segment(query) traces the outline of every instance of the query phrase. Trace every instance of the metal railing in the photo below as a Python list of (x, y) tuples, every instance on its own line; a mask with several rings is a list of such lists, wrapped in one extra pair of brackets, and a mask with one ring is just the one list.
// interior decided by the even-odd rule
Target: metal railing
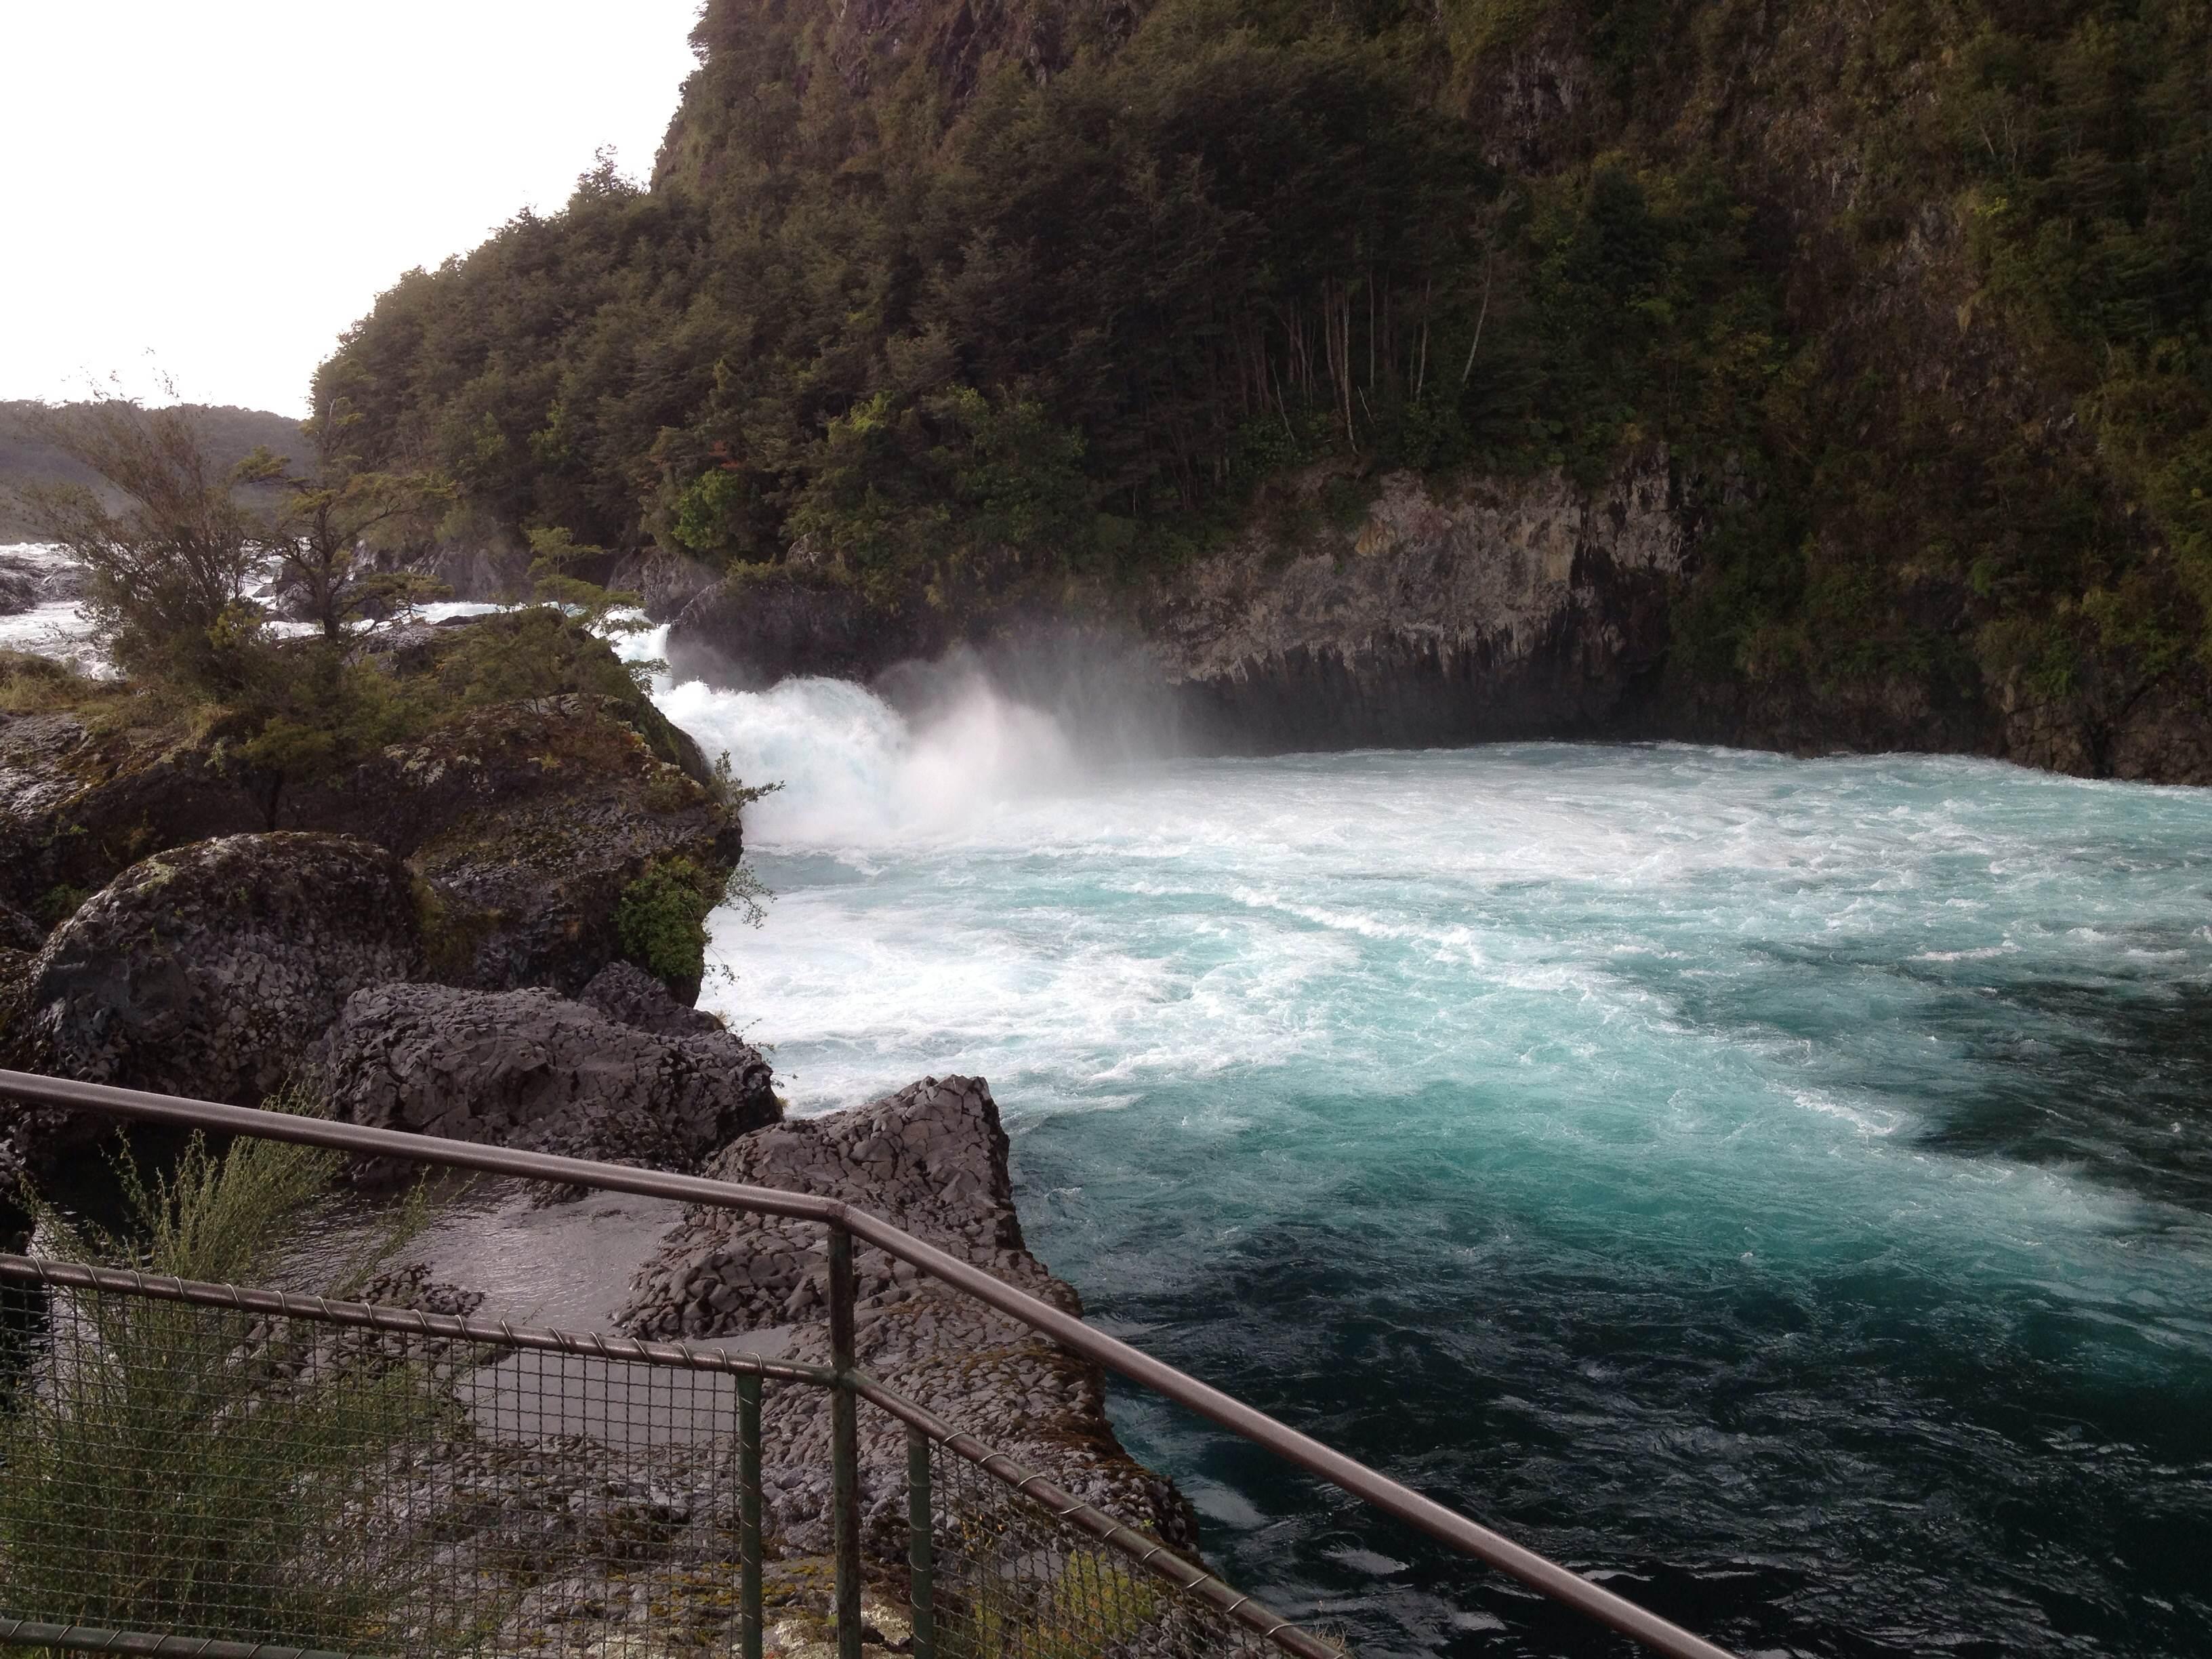
[[(861, 1371), (856, 1364), (854, 1240), (861, 1241), (1081, 1356), (1212, 1421), (1443, 1543), (1671, 1659), (1730, 1659), (1723, 1649), (901, 1229), (840, 1200), (2, 1071), (0, 1096), (33, 1103), (532, 1181), (647, 1196), (819, 1223), (828, 1230), (829, 1366), (806, 1366), (688, 1345), (518, 1329), (499, 1323), (15, 1259), (0, 1262), (0, 1282), (38, 1279), (73, 1296), (131, 1296), (250, 1317), (371, 1332), (484, 1353), (526, 1353), (729, 1380), (736, 1396), (738, 1634), (745, 1659), (757, 1659), (763, 1615), (758, 1519), (761, 1384), (765, 1378), (829, 1391), (830, 1623), (840, 1659), (860, 1659), (864, 1639), (860, 1405), (866, 1403), (899, 1424), (907, 1439), (908, 1652), (1054, 1659), (1097, 1653), (1229, 1653), (1248, 1644), (1307, 1659), (1336, 1659), (1342, 1650), (1205, 1573), (1161, 1541), (1110, 1517)], [(68, 1609), (0, 1607), (0, 1643), (237, 1659), (302, 1659), (270, 1646), (161, 1645), (177, 1632), (64, 1631), (9, 1622)]]

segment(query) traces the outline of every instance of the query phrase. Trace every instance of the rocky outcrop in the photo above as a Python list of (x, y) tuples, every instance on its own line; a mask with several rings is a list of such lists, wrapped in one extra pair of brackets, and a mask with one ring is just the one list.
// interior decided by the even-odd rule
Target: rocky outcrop
[[(1122, 1451), (1104, 1415), (1102, 1373), (1012, 1321), (917, 1276), (913, 1269), (866, 1248), (857, 1251), (859, 1365), (888, 1385), (957, 1421), (976, 1425), (998, 1449), (1040, 1468), (1077, 1495), (1127, 1519), (1150, 1524), (1172, 1544), (1194, 1546), (1195, 1522), (1181, 1496)], [(837, 1197), (866, 1209), (1039, 1297), (1079, 1314), (1079, 1298), (1026, 1249), (1012, 1201), (1006, 1136), (987, 1083), (977, 1078), (927, 1079), (887, 1098), (853, 1110), (785, 1123), (737, 1142), (707, 1167), (717, 1178)], [(827, 1364), (826, 1246), (819, 1226), (702, 1207), (694, 1210), (641, 1271), (617, 1322), (638, 1335), (696, 1339), (795, 1325), (785, 1357)], [(828, 1410), (819, 1390), (785, 1389), (765, 1414), (764, 1479), (774, 1529), (785, 1550), (806, 1553), (826, 1547)], [(904, 1443), (896, 1423), (870, 1412), (861, 1437), (865, 1526), (872, 1547), (888, 1556), (903, 1549)]]
[(97, 725), (73, 713), (0, 714), (0, 900), (27, 912), (48, 908), (58, 896), (97, 890), (125, 868), (155, 852), (210, 837), (264, 831), (270, 827), (266, 793), (228, 767), (218, 742), (149, 727)]
[(0, 902), (0, 951), (13, 952), (34, 952), (42, 945), (47, 930), (33, 917)]
[(695, 560), (654, 547), (624, 557), (614, 563), (605, 584), (612, 592), (635, 593), (647, 617), (655, 622), (671, 622), (695, 599), (717, 586), (721, 579), (714, 570)]
[(655, 860), (683, 857), (706, 871), (727, 872), (743, 848), (738, 820), (696, 774), (706, 771), (688, 740), (659, 754), (614, 700), (579, 694), (480, 709), (416, 742), (388, 748), (343, 776), (287, 796), (280, 817), (301, 826), (343, 823), (406, 858), (435, 897), (426, 934), (427, 973), (445, 982), (485, 990), (542, 984), (572, 995), (621, 953), (615, 915), (622, 891)]
[(1556, 472), (1522, 482), (1474, 479), (1442, 489), (1410, 474), (1390, 474), (1355, 526), (1314, 533), (1285, 563), (1281, 545), (1256, 529), (1161, 585), (1149, 605), (1146, 628), (1164, 673), (1181, 688), (1194, 728), (1209, 748), (1260, 750), (1624, 732), (1649, 718), (1638, 696), (1665, 662), (1669, 586), (1691, 566), (1692, 541), (1663, 448), (1628, 464), (1599, 491), (1585, 492)]
[(617, 962), (600, 970), (578, 995), (576, 1000), (615, 1023), (665, 1036), (714, 1036), (725, 1034), (725, 1026), (714, 1014), (678, 1001), (661, 981), (628, 962)]
[(358, 992), (346, 1002), (312, 1059), (311, 1073), (333, 1117), (358, 1124), (663, 1169), (691, 1170), (738, 1136), (781, 1119), (769, 1065), (760, 1054), (701, 1014), (712, 1029), (672, 1035), (634, 1025), (544, 989), (488, 994), (428, 984), (388, 984)]
[(433, 893), (427, 967), (434, 976), (484, 989), (544, 983), (573, 994), (621, 953), (614, 913), (622, 890), (655, 860), (683, 856), (711, 874), (733, 867), (743, 847), (737, 819), (714, 792), (711, 770), (697, 747), (643, 701), (576, 694), (478, 708), (413, 742), (390, 745), (334, 776), (294, 783), (237, 763), (232, 734), (98, 723), (70, 713), (0, 715), (0, 902), (23, 913), (62, 913), (149, 854), (215, 837), (285, 829), (354, 836), (407, 859)]
[(748, 567), (684, 605), (670, 627), (665, 654), (675, 675), (742, 687), (766, 685), (796, 674), (866, 680), (900, 661), (941, 653), (955, 639), (951, 617), (913, 599), (890, 606), (872, 602), (858, 587), (829, 573), (793, 563), (764, 569)]
[(16, 614), (45, 604), (81, 597), (82, 590), (82, 573), (74, 564), (52, 557), (41, 558), (13, 552), (0, 552), (0, 615)]
[[(280, 834), (221, 837), (142, 860), (77, 910), (20, 969), (0, 1000), (0, 1065), (50, 1075), (256, 1106), (285, 1085), (311, 1045), (354, 992), (417, 972), (421, 954), (411, 878), (399, 860), (365, 842), (332, 836)], [(106, 1127), (73, 1114), (0, 1103), (0, 1188), (8, 1188)]]

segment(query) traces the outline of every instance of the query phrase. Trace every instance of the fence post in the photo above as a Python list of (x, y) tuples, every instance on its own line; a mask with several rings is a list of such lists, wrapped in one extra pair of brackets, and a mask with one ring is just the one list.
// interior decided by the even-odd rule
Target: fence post
[(852, 1387), (852, 1374), (856, 1367), (854, 1306), (856, 1287), (851, 1234), (834, 1223), (829, 1229), (829, 1319), (831, 1361), (839, 1380), (831, 1395), (832, 1537), (835, 1564), (835, 1606), (839, 1659), (861, 1659), (860, 1577), (857, 1413), (858, 1397)]
[(737, 1378), (738, 1401), (738, 1459), (741, 1659), (762, 1659), (763, 1640), (762, 1598), (761, 1377), (751, 1376)]
[(909, 1607), (912, 1629), (911, 1659), (934, 1659), (933, 1504), (931, 1489), (931, 1440), (919, 1429), (909, 1426), (907, 1431), (908, 1470), (910, 1598)]

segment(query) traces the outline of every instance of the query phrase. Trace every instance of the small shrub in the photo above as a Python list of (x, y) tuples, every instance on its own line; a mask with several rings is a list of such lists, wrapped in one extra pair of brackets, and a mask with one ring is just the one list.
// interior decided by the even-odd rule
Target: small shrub
[[(398, 1638), (392, 1619), (432, 1569), (429, 1557), (368, 1527), (395, 1453), (457, 1408), (422, 1366), (379, 1358), (373, 1346), (346, 1358), (317, 1348), (331, 1338), (325, 1328), (136, 1297), (62, 1294), (33, 1346), (34, 1371), (0, 1425), (0, 1605), (11, 1613), (120, 1630), (373, 1650)], [(196, 1135), (173, 1174), (147, 1180), (125, 1152), (117, 1160), (129, 1221), (122, 1236), (80, 1228), (41, 1206), (50, 1253), (70, 1259), (221, 1282), (264, 1283), (279, 1274), (338, 1168), (336, 1153), (243, 1139), (218, 1157)], [(333, 1293), (353, 1291), (420, 1223), (420, 1206), (406, 1206), (398, 1222), (331, 1278)]]
[(619, 943), (625, 957), (659, 979), (680, 996), (695, 997), (705, 973), (706, 921), (724, 902), (732, 906), (749, 926), (758, 927), (766, 920), (763, 902), (775, 896), (750, 867), (741, 864), (720, 884), (696, 860), (679, 855), (656, 860), (625, 888), (617, 902), (616, 920)]
[(1012, 1577), (999, 1581), (1000, 1594), (983, 1595), (962, 1615), (948, 1620), (942, 1650), (958, 1659), (987, 1659), (990, 1656), (1020, 1654), (1034, 1659), (1082, 1659), (1103, 1650), (1139, 1650), (1144, 1638), (1170, 1612), (1170, 1593), (1159, 1581), (1102, 1552), (1084, 1550), (1070, 1553), (1042, 1582)]
[(624, 889), (617, 902), (616, 921), (621, 949), (627, 958), (673, 988), (690, 988), (694, 995), (704, 972), (705, 921), (720, 899), (712, 876), (694, 860), (681, 855), (656, 860)]

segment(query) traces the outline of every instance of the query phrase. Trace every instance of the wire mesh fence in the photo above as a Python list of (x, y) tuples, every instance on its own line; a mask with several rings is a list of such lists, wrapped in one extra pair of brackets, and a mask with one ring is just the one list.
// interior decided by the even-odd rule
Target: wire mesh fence
[(908, 1490), (892, 1496), (908, 1526), (872, 1530), (856, 1629), (837, 1630), (832, 1561), (764, 1523), (762, 1420), (785, 1389), (836, 1386), (835, 1372), (757, 1358), (728, 1345), (688, 1346), (534, 1331), (404, 1309), (380, 1309), (0, 1256), (0, 1643), (113, 1648), (115, 1632), (378, 1656), (507, 1655), (611, 1659), (710, 1652), (785, 1658), (876, 1650), (971, 1659), (1077, 1659), (1077, 1656), (1238, 1656), (1283, 1650), (1220, 1610), (1224, 1589), (1164, 1548), (1107, 1542), (1113, 1522), (1051, 1488), (1015, 1489), (1027, 1472), (872, 1385), (909, 1425)]
[(1067, 1528), (1048, 1506), (1024, 1495), (944, 1444), (929, 1443), (930, 1567), (938, 1654), (979, 1659), (1138, 1659), (1138, 1656), (1222, 1656), (1224, 1659), (1272, 1659), (1280, 1650), (1117, 1551)]

